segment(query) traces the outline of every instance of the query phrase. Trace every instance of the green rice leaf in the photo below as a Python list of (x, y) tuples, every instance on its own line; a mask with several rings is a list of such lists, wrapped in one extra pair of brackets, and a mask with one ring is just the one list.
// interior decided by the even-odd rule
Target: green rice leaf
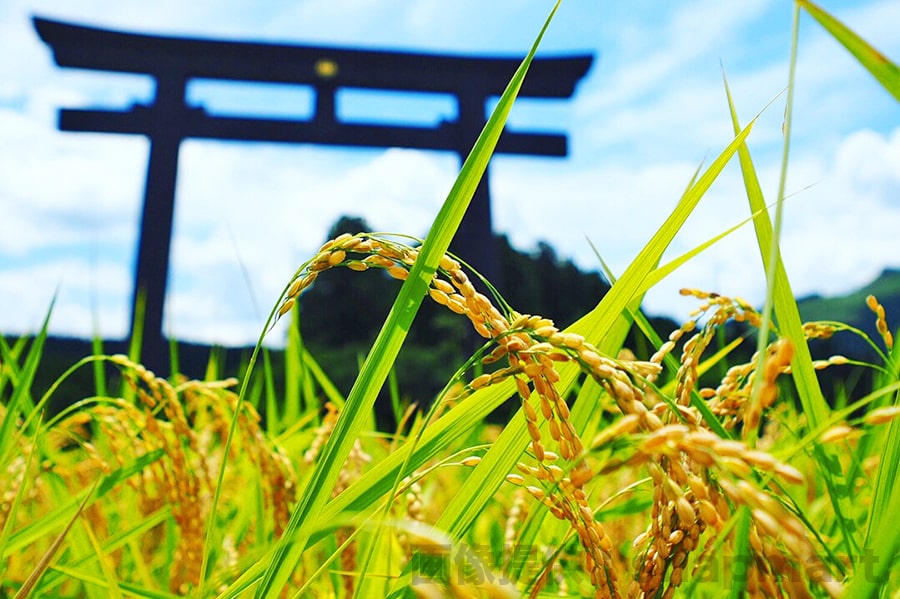
[[(24, 470), (24, 475), (21, 482), (17, 487), (15, 496), (6, 515), (0, 535), (0, 556), (7, 554), (6, 548), (8, 540), (17, 517), (19, 507), (23, 504), (23, 501), (34, 477), (31, 472), (34, 457), (38, 452), (38, 439), (42, 432), (41, 426), (37, 426), (31, 444), (31, 448), (25, 461)], [(0, 580), (4, 579), (4, 575), (7, 564), (6, 560), (0, 560)]]
[(54, 540), (39, 560), (35, 567), (20, 588), (16, 595), (16, 599), (23, 599), (29, 596), (33, 588), (39, 581), (62, 546), (70, 530), (90, 501), (99, 482), (99, 478), (95, 485), (87, 490), (84, 497), (78, 505), (75, 511), (68, 519), (64, 528)]
[[(135, 584), (119, 581), (117, 586), (120, 591), (127, 593), (128, 597), (152, 599), (178, 599), (184, 596), (152, 589), (148, 589)], [(100, 588), (109, 589), (108, 584), (104, 579), (93, 576), (87, 573), (82, 569), (69, 566), (54, 565), (53, 569), (73, 580), (85, 582)]]
[(14, 387), (10, 399), (5, 407), (6, 411), (0, 426), (0, 464), (5, 464), (12, 448), (16, 436), (12, 433), (21, 414), (28, 422), (32, 418), (35, 408), (31, 395), (31, 389), (43, 351), (44, 345), (48, 335), (49, 322), (56, 299), (55, 294), (43, 322), (40, 332), (36, 335), (26, 356), (25, 361), (13, 382)]
[(797, 0), (797, 3), (839, 42), (869, 71), (888, 93), (892, 95), (896, 100), (900, 102), (900, 69), (894, 63), (830, 14), (816, 4), (807, 0)]
[[(751, 212), (756, 215), (753, 220), (762, 261), (770, 282), (768, 293), (776, 315), (781, 335), (793, 344), (794, 356), (791, 363), (792, 375), (804, 413), (813, 429), (828, 419), (830, 410), (818, 382), (808, 344), (804, 335), (798, 306), (777, 246), (777, 231), (773, 228), (755, 169), (748, 149), (744, 143), (738, 151), (745, 187)], [(845, 543), (852, 543), (852, 533), (853, 525), (846, 514), (850, 513), (850, 499), (845, 491), (846, 485), (836, 451), (828, 447), (817, 446), (815, 450), (816, 463), (829, 491), (829, 497), (843, 531)], [(740, 125), (726, 79), (725, 87), (734, 129), (738, 130)], [(779, 194), (779, 202), (783, 202), (783, 182)], [(762, 337), (759, 344), (764, 348), (767, 340)], [(789, 133), (789, 118), (785, 129)], [(790, 104), (791, 93), (789, 89), (788, 100)], [(759, 334), (764, 337), (764, 329)]]
[(749, 535), (751, 522), (750, 507), (743, 505), (738, 508), (735, 518), (736, 522), (734, 548), (734, 560), (731, 575), (729, 599), (740, 599), (745, 596), (748, 577), (748, 570), (750, 566), (752, 557), (750, 551)]
[[(781, 333), (794, 344), (795, 356), (792, 366), (794, 379), (797, 385), (804, 411), (809, 416), (812, 427), (826, 419), (830, 410), (818, 384), (808, 346), (802, 331), (802, 323), (796, 301), (782, 260), (779, 255), (774, 268), (774, 306)], [(748, 199), (761, 256), (765, 269), (769, 270), (767, 259), (771, 255), (774, 238), (774, 233), (766, 204), (752, 160), (746, 145), (742, 145), (738, 152)], [(735, 131), (739, 130), (739, 123), (726, 81), (725, 85)]]

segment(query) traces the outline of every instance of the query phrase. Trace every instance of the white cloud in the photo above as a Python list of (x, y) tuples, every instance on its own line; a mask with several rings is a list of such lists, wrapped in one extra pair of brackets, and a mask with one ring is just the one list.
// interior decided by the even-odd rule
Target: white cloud
[(834, 154), (808, 164), (798, 163), (797, 168), (807, 171), (805, 178), (810, 181), (817, 179), (815, 186), (786, 203), (785, 261), (798, 278), (796, 293), (803, 295), (818, 291), (825, 294), (837, 294), (860, 286), (870, 281), (886, 266), (900, 266), (900, 259), (893, 250), (900, 225), (900, 142), (900, 127), (887, 136), (865, 130), (854, 132), (843, 139)]
[(88, 234), (109, 242), (122, 242), (133, 230), (143, 184), (146, 144), (139, 139), (93, 134), (63, 135), (51, 130), (45, 124), (16, 112), (0, 108), (0, 126), (8, 152), (0, 164), (0, 206), (8, 216), (0, 222), (0, 250), (15, 255), (20, 255), (45, 247), (81, 243)]
[(885, 208), (898, 208), (897, 200), (900, 193), (900, 127), (887, 138), (871, 130), (863, 130), (855, 132), (846, 138), (838, 150), (835, 160), (835, 169), (838, 176), (859, 192)]
[[(888, 136), (865, 130), (847, 135), (832, 154), (806, 153), (795, 158), (789, 168), (788, 198), (785, 209), (782, 251), (793, 289), (798, 295), (843, 293), (869, 283), (886, 266), (900, 266), (900, 259), (892, 254), (900, 219), (900, 127)], [(672, 210), (694, 167), (687, 163), (668, 162), (646, 166), (632, 165), (599, 166), (593, 170), (531, 173), (520, 165), (505, 165), (511, 172), (497, 182), (494, 209), (496, 223), (519, 247), (528, 247), (530, 239), (546, 239), (564, 256), (571, 256), (584, 268), (600, 268), (585, 239), (587, 235), (619, 275)], [(765, 293), (765, 279), (752, 227), (748, 224), (683, 266), (649, 294), (645, 305), (648, 310), (683, 317), (694, 303), (677, 297), (678, 288), (689, 287), (739, 296), (760, 305)], [(703, 199), (666, 254), (664, 262), (684, 253), (748, 218), (749, 210), (737, 164), (729, 166)], [(778, 176), (777, 163), (756, 166), (767, 201), (774, 202)]]
[[(812, 294), (837, 295), (861, 287), (875, 278), (883, 268), (900, 266), (900, 259), (891, 252), (900, 223), (900, 204), (890, 199), (900, 197), (900, 162), (896, 158), (900, 131), (899, 127), (888, 137), (868, 131), (855, 132), (845, 138), (833, 154), (808, 154), (793, 161), (789, 168), (789, 192), (799, 190), (786, 200), (781, 248), (792, 289), (799, 297)], [(760, 306), (765, 294), (765, 281), (752, 229), (746, 227), (736, 235), (718, 244), (680, 270), (673, 278), (656, 289), (647, 302), (648, 309), (671, 313), (679, 305), (683, 305), (681, 315), (685, 315), (691, 304), (684, 301), (671, 301), (672, 295), (680, 286), (696, 287), (729, 295), (739, 295)], [(759, 173), (765, 189), (774, 189), (778, 170), (771, 166)], [(727, 195), (735, 195), (745, 204), (739, 180), (728, 187)], [(723, 194), (714, 192), (707, 200), (718, 201)], [(697, 219), (708, 224), (711, 218)], [(771, 203), (774, 192), (766, 196)]]
[[(897, 38), (896, 23), (900, 21), (900, 5), (892, 0), (880, 0), (867, 3), (850, 3), (844, 8), (834, 10), (833, 14), (847, 26), (876, 48), (889, 53), (900, 47), (900, 42)], [(812, 19), (807, 19), (808, 23)]]
[(94, 311), (96, 314), (100, 331), (108, 337), (122, 337), (128, 329), (127, 319), (130, 312), (130, 271), (120, 265), (106, 261), (94, 261), (68, 257), (51, 262), (25, 265), (19, 268), (0, 268), (0, 319), (0, 328), (6, 335), (36, 332), (46, 316), (55, 294), (56, 300), (51, 317), (51, 331), (56, 334), (88, 337), (93, 335)]

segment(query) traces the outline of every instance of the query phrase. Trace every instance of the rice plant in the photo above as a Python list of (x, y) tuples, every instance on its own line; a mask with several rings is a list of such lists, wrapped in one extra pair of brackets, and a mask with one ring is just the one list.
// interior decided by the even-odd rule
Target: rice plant
[[(875, 296), (866, 300), (879, 337), (866, 339), (880, 361), (867, 365), (839, 356), (813, 361), (809, 346), (848, 327), (834, 322), (801, 322), (777, 248), (783, 180), (771, 219), (745, 142), (754, 122), (742, 126), (730, 100), (735, 136), (705, 170), (698, 170), (674, 210), (594, 309), (562, 331), (548, 315), (521, 314), (489, 283), (446, 250), (489, 160), (543, 30), (495, 109), (425, 240), (363, 232), (333, 238), (297, 270), (278, 299), (240, 379), (219, 379), (212, 363), (205, 381), (158, 377), (132, 356), (94, 354), (71, 366), (41, 398), (31, 392), (47, 332), (9, 344), (0, 336), (0, 572), (4, 595), (76, 597), (663, 597), (682, 596), (885, 597), (900, 585), (898, 542), (890, 523), (900, 507), (899, 361), (888, 314)], [(653, 331), (639, 308), (646, 291), (715, 240), (664, 264), (663, 252), (729, 161), (739, 160), (761, 257), (769, 278), (767, 302), (760, 310), (722, 290), (683, 289), (698, 305), (675, 331)], [(385, 273), (401, 282), (396, 301), (348, 396), (343, 398), (294, 332), (284, 355), (287, 389), (277, 388), (262, 340), (281, 319), (295, 332), (303, 293), (337, 268)], [(372, 409), (422, 301), (435, 302), (464, 320), (484, 342), (436, 397), (416, 406), (396, 401), (397, 429), (378, 431)], [(900, 100), (898, 69), (815, 4), (797, 1), (794, 15), (807, 10)], [(875, 371), (872, 391), (854, 402), (824, 395), (815, 373), (839, 365)], [(50, 418), (43, 414), (50, 398), (65, 393), (68, 376), (88, 366), (97, 373), (98, 391)], [(641, 360), (623, 342), (631, 328), (641, 330), (657, 351)], [(486, 424), (485, 418), (512, 396), (518, 408), (503, 425)], [(788, 164), (792, 74), (788, 84), (784, 170)], [(106, 368), (120, 373), (121, 390), (101, 383)], [(724, 327), (742, 326), (743, 336), (722, 344)], [(740, 343), (757, 344), (750, 359), (737, 358)]]

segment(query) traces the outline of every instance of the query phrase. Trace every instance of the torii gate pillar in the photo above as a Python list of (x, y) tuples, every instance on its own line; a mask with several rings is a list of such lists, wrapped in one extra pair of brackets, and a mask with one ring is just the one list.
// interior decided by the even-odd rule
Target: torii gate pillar
[[(142, 332), (142, 360), (153, 368), (165, 370), (167, 350), (163, 332), (164, 305), (170, 259), (178, 160), (182, 138), (180, 132), (185, 130), (184, 98), (187, 81), (183, 78), (159, 79), (154, 109), (149, 115), (149, 131), (150, 147), (140, 228), (131, 313), (131, 331), (135, 331), (137, 326)], [(143, 312), (143, 323), (138, 319)]]

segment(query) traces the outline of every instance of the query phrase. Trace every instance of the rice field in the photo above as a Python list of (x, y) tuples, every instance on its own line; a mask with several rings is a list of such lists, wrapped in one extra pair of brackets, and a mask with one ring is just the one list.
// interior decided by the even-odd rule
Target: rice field
[[(447, 249), (488, 161), (543, 32), (504, 93), (424, 240), (362, 232), (333, 238), (297, 270), (276, 302), (240, 379), (221, 379), (212, 362), (206, 379), (161, 378), (141, 365), (139, 356), (91, 354), (70, 367), (40, 398), (31, 392), (47, 332), (0, 346), (0, 592), (9, 597), (656, 597), (887, 597), (900, 588), (900, 546), (894, 518), (900, 511), (899, 359), (888, 314), (875, 296), (866, 300), (879, 336), (865, 339), (878, 359), (870, 365), (839, 356), (813, 361), (809, 346), (846, 328), (837, 322), (802, 322), (777, 250), (790, 134), (793, 67), (786, 98), (784, 172), (777, 198), (764, 199), (745, 142), (754, 122), (742, 123), (731, 105), (735, 136), (707, 167), (697, 171), (674, 210), (594, 309), (562, 331), (548, 315), (522, 314)], [(707, 246), (662, 264), (662, 253), (728, 162), (739, 161), (769, 291), (765, 306), (756, 308), (722, 290), (685, 289), (697, 307), (675, 331), (654, 331), (639, 309), (645, 292)], [(295, 332), (289, 334), (283, 365), (287, 384), (276, 385), (264, 338), (281, 319), (296, 331), (303, 292), (339, 268), (382, 272), (399, 281), (396, 300), (347, 397), (341, 396)], [(407, 405), (394, 396), (395, 430), (378, 430), (373, 409), (421, 302), (435, 302), (469, 325), (484, 342), (436, 397)], [(796, 2), (795, 21), (806, 10), (900, 101), (900, 70), (812, 2)], [(824, 396), (815, 373), (838, 365), (874, 371), (873, 388), (860, 399)], [(66, 398), (70, 407), (54, 416), (44, 414), (49, 400), (67, 395), (67, 379), (76, 371), (94, 368), (98, 377), (94, 396)], [(623, 345), (628, 332), (637, 327), (657, 351), (643, 360)], [(518, 408), (506, 423), (489, 425), (485, 418), (512, 396)], [(751, 333), (726, 343), (722, 331), (736, 323)], [(756, 348), (749, 362), (734, 357), (741, 342)]]

